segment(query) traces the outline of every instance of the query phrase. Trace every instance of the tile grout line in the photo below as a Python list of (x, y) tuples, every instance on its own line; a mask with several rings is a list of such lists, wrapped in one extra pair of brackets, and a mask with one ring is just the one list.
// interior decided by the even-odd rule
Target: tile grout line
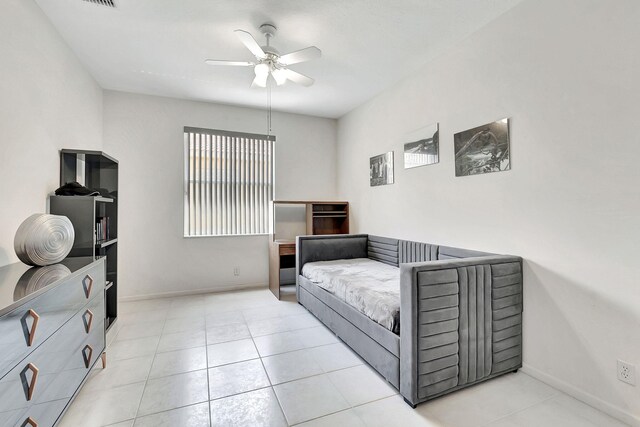
[[(251, 361), (262, 360), (262, 359), (259, 355), (258, 357), (244, 360), (237, 361), (199, 369), (194, 369), (182, 372), (178, 372), (171, 374), (147, 379), (152, 380), (171, 377), (188, 373), (209, 370), (228, 366)], [(365, 365), (364, 363), (357, 363), (359, 364), (329, 370), (318, 373), (273, 384), (266, 370), (264, 363), (262, 365), (269, 380), (271, 386), (275, 386), (326, 374), (332, 373)], [(245, 393), (246, 392), (241, 392), (219, 398), (211, 399), (209, 400), (216, 400), (234, 395)], [(118, 387), (143, 382), (144, 380), (131, 383), (119, 385)], [(277, 356), (289, 353), (306, 350), (308, 349), (302, 349), (276, 355)], [(310, 348), (309, 349), (322, 347), (335, 344), (328, 344)], [(180, 350), (174, 350), (176, 351), (191, 350), (198, 347)], [(256, 388), (255, 390), (267, 388), (269, 386)], [(265, 356), (269, 358), (274, 356)], [(148, 356), (140, 356), (144, 358)]]
[[(275, 398), (276, 401), (284, 419), (286, 424), (289, 426), (291, 425), (284, 410), (275, 390), (272, 380), (268, 373), (263, 361), (262, 356), (259, 351), (250, 330), (249, 331), (251, 336), (251, 340), (254, 347), (259, 357), (260, 362), (264, 372), (269, 382), (271, 392)], [(246, 318), (241, 310), (241, 314), (246, 323)], [(247, 323), (248, 330), (249, 328)]]
[[(153, 359), (146, 378), (144, 382), (143, 390), (136, 411), (134, 418), (134, 426), (138, 416), (139, 412), (145, 393), (146, 389), (156, 358), (157, 352), (160, 342), (158, 339), (158, 343), (156, 346), (156, 351), (154, 352)], [(166, 317), (163, 321), (162, 329), (161, 330), (160, 337), (162, 337), (162, 333), (166, 324), (167, 319)]]
[[(251, 332), (251, 329), (246, 321), (242, 322), (229, 322), (231, 323), (213, 325), (210, 327), (206, 325), (206, 317), (209, 315), (202, 315), (205, 319), (205, 332), (211, 329), (218, 327), (223, 328), (223, 327), (235, 324), (241, 324), (247, 326), (251, 338), (257, 338), (290, 332), (300, 331), (308, 329), (323, 327), (324, 325), (320, 323), (316, 325), (278, 331), (261, 334), (255, 334)], [(123, 324), (112, 341), (113, 343), (130, 341), (157, 336), (159, 336), (154, 334), (146, 336), (142, 336), (133, 338), (118, 339), (118, 336), (122, 328), (128, 326), (133, 326), (130, 324)], [(164, 321), (173, 320), (188, 319), (196, 316), (184, 316), (186, 317), (170, 318), (165, 318)], [(290, 316), (285, 316), (263, 319), (261, 320), (272, 320), (278, 318), (284, 318), (298, 316), (301, 314)], [(167, 332), (167, 335), (176, 335), (185, 333), (186, 331)], [(220, 343), (232, 341), (236, 341), (233, 339), (219, 342)], [(146, 323), (154, 323), (154, 321), (150, 321)], [(237, 311), (242, 314), (241, 310)], [(218, 344), (216, 343), (212, 343), (211, 345)], [(160, 334), (165, 334), (164, 331)]]
[[(259, 351), (255, 342), (255, 338), (283, 333), (299, 331), (315, 328), (325, 329), (327, 328), (320, 324), (301, 328), (293, 329), (261, 335), (255, 336), (249, 331), (249, 338), (251, 339), (261, 364), (270, 384), (268, 387), (264, 387), (249, 391), (261, 390), (268, 388), (272, 390), (281, 411), (286, 420), (286, 416), (280, 402), (275, 393), (274, 385), (267, 371), (262, 358), (270, 357), (322, 347), (339, 344), (341, 343), (340, 341), (327, 343), (300, 348), (272, 354), (268, 356), (262, 356)], [(157, 354), (160, 354), (169, 352), (186, 350), (199, 347), (199, 346), (180, 349), (176, 349), (163, 352), (158, 351), (160, 342), (164, 334), (167, 322), (173, 319), (165, 318), (163, 321), (163, 327), (158, 338), (158, 342), (154, 353), (149, 373), (144, 381), (145, 385), (143, 389), (143, 397), (146, 390), (147, 383), (150, 379), (151, 371), (155, 362)], [(207, 391), (209, 407), (210, 406), (211, 398), (209, 387), (209, 379), (208, 370), (211, 369), (208, 364), (208, 346), (209, 346), (207, 334), (208, 326), (207, 328), (206, 319), (207, 315), (205, 315), (205, 326), (204, 330), (205, 336), (205, 351), (207, 362), (205, 370), (207, 371), (207, 383), (208, 387)], [(326, 371), (321, 368), (322, 372), (317, 374), (285, 381), (276, 385), (289, 383), (295, 381), (322, 375), (347, 369), (363, 365), (360, 363), (356, 365)], [(200, 404), (205, 402), (199, 402), (170, 409), (163, 411), (154, 412), (154, 414), (171, 411), (177, 409)], [(294, 315), (280, 316), (276, 316), (262, 320), (266, 320), (280, 318), (285, 319), (289, 317), (298, 316), (302, 314), (292, 314)], [(141, 397), (136, 414), (133, 420), (135, 421), (138, 417), (142, 399)], [(244, 325), (248, 327), (247, 321), (242, 310), (238, 310), (244, 319)], [(215, 399), (216, 400), (242, 394), (247, 392), (243, 392)], [(157, 378), (162, 378), (182, 374), (183, 372), (162, 376)], [(242, 361), (215, 366), (217, 367), (226, 366), (237, 363), (244, 362)], [(115, 343), (120, 333), (120, 329), (112, 341)], [(231, 340), (214, 344), (222, 344), (226, 342), (239, 341), (237, 340)], [(120, 360), (128, 360), (142, 356), (137, 356), (135, 357), (126, 358)], [(139, 337), (128, 339), (133, 340), (150, 337)], [(212, 422), (211, 416), (211, 412), (209, 409), (209, 414), (210, 422)], [(350, 406), (342, 411), (353, 408)], [(187, 317), (180, 317), (176, 319), (189, 318)], [(195, 369), (187, 372), (199, 371)], [(342, 396), (346, 403), (350, 403)], [(120, 340), (120, 342), (126, 341), (128, 340)], [(330, 414), (326, 414), (322, 416), (332, 415)]]
[[(285, 384), (301, 380), (324, 375), (366, 365), (361, 362), (357, 364), (329, 370), (323, 370), (319, 373), (303, 376), (274, 384), (268, 373), (266, 367), (262, 361), (263, 357), (259, 357), (250, 359), (227, 363), (210, 367), (189, 370), (156, 377), (151, 377), (151, 371), (146, 380), (137, 381), (124, 384), (120, 384), (116, 387), (112, 387), (107, 389), (99, 389), (94, 391), (108, 390), (134, 384), (145, 382), (148, 380), (152, 380), (172, 377), (188, 373), (209, 370), (246, 362), (260, 360), (269, 381), (270, 385), (243, 392), (231, 394), (213, 399), (210, 398), (210, 393), (208, 400), (213, 401), (253, 391)], [(282, 353), (272, 356), (266, 356), (267, 358), (302, 351), (328, 346), (336, 344), (328, 344)], [(144, 355), (131, 358), (118, 360), (118, 361), (149, 357), (150, 355)], [(175, 352), (188, 350), (192, 350), (199, 347), (190, 348), (170, 351)], [(204, 402), (197, 403), (181, 406), (182, 407), (202, 403)], [(160, 354), (164, 354), (169, 352), (161, 352)], [(158, 411), (158, 413), (167, 411), (164, 411)]]
[[(357, 365), (355, 365), (327, 371), (324, 371), (320, 373), (309, 375), (294, 379), (285, 381), (275, 384), (273, 384), (273, 386), (277, 386), (301, 380), (329, 374), (361, 366), (364, 366), (361, 364)], [(335, 383), (334, 385), (332, 381), (332, 386), (333, 384), (335, 388)], [(265, 370), (266, 372), (266, 367)]]
[[(237, 341), (257, 338), (289, 332), (300, 331), (312, 328), (305, 328), (275, 333), (267, 335), (261, 335), (257, 337), (250, 336), (248, 337), (236, 339), (231, 339), (226, 341), (216, 342), (209, 344), (206, 335), (206, 330), (204, 331), (205, 335), (205, 346), (224, 344)], [(343, 344), (340, 340), (339, 342), (321, 344), (312, 346), (289, 350), (259, 357), (270, 357), (303, 350), (338, 344)], [(153, 354), (161, 354), (203, 347), (202, 345), (191, 346), (160, 351), (156, 350)], [(142, 339), (158, 338), (159, 342), (166, 335), (163, 334), (159, 335), (152, 335), (136, 338), (117, 341), (119, 343), (120, 343)], [(150, 351), (148, 354), (143, 354), (115, 359), (118, 361), (128, 360), (152, 355)], [(185, 332), (183, 332), (167, 334), (172, 335), (182, 334)], [(115, 337), (112, 345), (116, 344), (117, 337)], [(156, 345), (156, 349), (160, 346)]]
[[(343, 399), (348, 406), (347, 408), (337, 411), (333, 412), (317, 417), (309, 419), (296, 424), (306, 423), (313, 420), (332, 415), (342, 412), (351, 410), (359, 406), (360, 406), (398, 395), (397, 392), (390, 396), (387, 396), (357, 405), (352, 405), (349, 401), (340, 390), (328, 374), (330, 373), (337, 372), (359, 366), (363, 366), (363, 364), (343, 368), (331, 371), (324, 372), (315, 376), (326, 375), (329, 382), (336, 390)], [(356, 417), (364, 423), (364, 422), (356, 413)], [(342, 342), (338, 336), (334, 334), (338, 339), (341, 344)]]
[(279, 334), (290, 332), (294, 332), (299, 331), (315, 328), (317, 328), (324, 325), (320, 324), (319, 325), (309, 326), (293, 329), (288, 329), (281, 331), (266, 333), (267, 334), (254, 335), (251, 331), (249, 327), (248, 327), (250, 334), (252, 338), (257, 338)]
[(336, 342), (320, 344), (311, 346), (294, 349), (281, 352), (262, 356), (262, 355), (259, 357), (270, 357), (280, 355), (297, 351), (299, 351), (321, 347), (328, 345), (341, 344), (345, 344), (341, 341)]
[[(393, 395), (379, 398), (366, 402), (351, 406), (347, 408), (337, 411), (329, 413), (300, 422), (293, 425), (291, 427), (300, 425), (311, 421), (316, 420), (336, 414), (343, 412), (350, 411), (356, 408), (387, 399), (399, 396), (399, 393), (396, 393)], [(355, 414), (356, 417), (365, 424), (361, 417)]]
[[(300, 380), (305, 379), (312, 378), (318, 376), (326, 375), (329, 382), (336, 390), (341, 397), (348, 406), (348, 407), (338, 411), (328, 413), (321, 416), (302, 421), (299, 423), (291, 424), (287, 418), (287, 423), (291, 426), (297, 425), (311, 421), (317, 419), (339, 413), (344, 411), (351, 410), (356, 407), (383, 399), (392, 396), (387, 396), (383, 398), (373, 400), (369, 402), (364, 403), (360, 405), (352, 405), (348, 400), (340, 391), (328, 374), (331, 373), (352, 368), (356, 366), (362, 366), (362, 364), (346, 367), (331, 371), (326, 371), (321, 367), (319, 368), (323, 371), (322, 373), (300, 378), (293, 380), (283, 382), (278, 384), (279, 385), (289, 383)], [(298, 350), (294, 350), (289, 352), (302, 351), (312, 348), (317, 348), (322, 346), (316, 346)], [(333, 334), (339, 340), (338, 343), (342, 343), (342, 341), (336, 336), (338, 335)], [(360, 417), (356, 413), (356, 417), (362, 421)], [(329, 344), (323, 344), (326, 345), (332, 345), (337, 343), (331, 343)], [(276, 393), (276, 398), (280, 404), (279, 400)], [(326, 329), (333, 333), (332, 331), (325, 327)], [(279, 354), (285, 354), (286, 352)], [(398, 395), (395, 392), (394, 395)], [(265, 371), (266, 373), (266, 366)], [(275, 395), (275, 388), (274, 393)], [(286, 413), (285, 416), (286, 419)]]
[[(263, 390), (272, 388), (272, 385), (267, 385), (269, 386), (265, 386), (250, 390), (235, 393), (225, 396), (215, 398), (210, 400), (210, 402), (216, 402), (216, 401), (225, 399), (231, 397), (233, 397), (248, 393), (255, 391)], [(205, 402), (201, 402), (199, 403), (203, 403)], [(186, 405), (189, 406), (191, 405)]]
[[(207, 404), (208, 410), (209, 426), (212, 426), (211, 402), (210, 384), (209, 365), (208, 353), (207, 320), (207, 315), (205, 314), (204, 320), (205, 320), (205, 328), (204, 332), (205, 338), (205, 364), (206, 368), (207, 388)], [(207, 312), (205, 308), (205, 313)]]
[[(116, 422), (130, 421), (135, 422), (138, 418), (153, 414), (146, 414), (143, 416), (140, 413), (141, 406), (149, 381), (155, 378), (151, 378), (151, 372), (159, 354), (165, 353), (167, 352), (158, 352), (163, 335), (164, 337), (167, 330), (168, 322), (175, 319), (186, 319), (190, 316), (181, 316), (169, 318), (170, 313), (154, 321), (149, 321), (149, 323), (162, 323), (162, 327), (160, 329), (159, 335), (154, 335), (129, 337), (123, 338), (123, 335), (126, 329), (126, 326), (134, 326), (143, 322), (139, 321), (125, 324), (121, 323), (112, 340), (110, 341), (113, 346), (117, 343), (122, 343), (126, 346), (134, 341), (142, 339), (157, 339), (154, 351), (150, 351), (146, 354), (141, 354), (133, 356), (120, 358), (116, 361), (123, 361), (141, 358), (145, 358), (150, 359), (149, 371), (145, 378), (138, 381), (125, 384), (121, 384), (117, 387), (124, 387), (134, 384), (143, 384), (142, 391), (134, 416), (125, 420)], [(150, 308), (146, 305), (144, 305), (145, 308), (141, 310), (137, 309), (128, 313), (123, 313), (123, 318), (129, 314), (133, 315), (137, 313), (144, 313), (153, 311), (164, 310), (170, 311), (176, 305), (176, 301), (172, 298), (168, 298), (171, 303), (160, 308)], [(273, 304), (260, 304), (257, 306), (229, 311), (229, 312), (238, 311), (242, 316), (246, 324), (246, 320), (243, 311), (250, 309), (267, 308), (275, 307)], [(289, 313), (284, 316), (276, 316), (266, 319), (276, 319), (274, 318), (288, 319), (294, 316), (299, 316), (303, 313)], [(266, 374), (266, 370), (262, 362), (262, 358), (257, 350), (256, 344), (249, 331), (249, 339), (250, 337), (257, 353), (257, 358), (261, 359), (262, 366)], [(208, 339), (206, 336), (206, 332), (207, 328), (205, 323), (205, 354), (208, 358)], [(172, 349), (168, 351), (179, 351), (200, 347), (198, 346), (194, 347)], [(298, 329), (298, 330), (307, 329), (322, 325), (317, 325)], [(205, 304), (202, 307), (205, 313), (209, 310)], [(208, 359), (206, 369), (207, 371), (207, 381), (209, 386), (208, 370)], [(184, 405), (176, 408), (168, 409), (167, 411), (192, 405)], [(270, 379), (269, 380), (270, 387), (273, 391), (273, 386)], [(211, 396), (209, 392), (211, 390), (207, 390), (209, 400)], [(154, 414), (166, 411), (158, 411), (153, 413)], [(200, 404), (205, 402), (191, 404), (193, 405)], [(135, 303), (130, 305), (135, 308)], [(182, 374), (182, 372), (174, 374), (175, 375)], [(157, 378), (167, 377), (166, 375)], [(110, 387), (109, 389), (117, 388), (115, 387)], [(329, 344), (321, 344), (325, 346)], [(205, 321), (206, 323), (206, 314), (205, 315)], [(97, 392), (101, 390), (96, 390)]]
[[(288, 424), (291, 426), (299, 425), (308, 422), (325, 417), (333, 415), (338, 413), (352, 410), (357, 407), (365, 405), (399, 395), (397, 391), (392, 395), (379, 398), (353, 406), (344, 395), (340, 391), (340, 390), (327, 374), (365, 365), (362, 363), (359, 364), (334, 370), (326, 371), (321, 367), (322, 373), (296, 379), (280, 383), (278, 385), (292, 382), (317, 376), (326, 375), (328, 380), (349, 407), (338, 411), (328, 413), (321, 416), (312, 418), (295, 424)], [(324, 346), (339, 344), (346, 345), (336, 334), (324, 325), (322, 324), (317, 326), (318, 327), (322, 326), (334, 335), (339, 340), (335, 343), (324, 344), (318, 346), (306, 347), (302, 349), (294, 350), (287, 352), (279, 353), (265, 357), (271, 357), (276, 355), (289, 353), (297, 351), (303, 351), (308, 349), (317, 348)], [(355, 414), (356, 418), (364, 423), (361, 417)], [(297, 330), (310, 329), (311, 328), (302, 328)]]
[[(173, 350), (166, 352), (158, 352), (159, 345), (164, 332), (164, 330), (167, 320), (173, 320), (166, 317), (163, 322), (163, 326), (160, 334), (160, 338), (156, 346), (156, 350), (153, 357), (152, 363), (144, 385), (142, 396), (138, 405), (134, 421), (142, 417), (138, 417), (139, 412), (142, 401), (147, 384), (150, 378), (151, 373), (157, 354), (161, 354), (166, 353), (173, 351), (177, 351), (186, 350), (198, 347), (192, 347), (187, 349), (183, 349)], [(205, 370), (207, 374), (207, 397), (209, 397), (208, 363), (208, 357), (206, 341), (206, 329), (205, 332), (205, 344), (206, 366)], [(158, 413), (167, 412), (173, 410), (204, 403), (205, 402), (198, 402), (193, 404), (180, 406), (178, 407), (156, 412), (142, 416), (153, 415)], [(179, 375), (187, 372), (181, 372), (175, 374), (158, 377), (152, 379), (164, 378)], [(195, 372), (200, 370), (186, 371), (189, 372)], [(206, 322), (205, 324), (205, 330), (206, 328)], [(207, 404), (209, 401), (207, 398)]]
[[(114, 423), (114, 424), (118, 424), (122, 422), (130, 421), (134, 421), (138, 419), (139, 418), (144, 418), (149, 416), (153, 416), (177, 410), (191, 407), (201, 405), (208, 402), (202, 401), (204, 402), (198, 402), (185, 405), (178, 406), (174, 408), (161, 410), (162, 411), (155, 412), (138, 417), (126, 420), (121, 421)], [(108, 425), (102, 427), (108, 427), (112, 425), (113, 424), (111, 424)]]
[[(266, 356), (261, 355), (255, 342), (255, 339), (261, 337), (290, 332), (303, 331), (308, 329), (317, 328), (327, 330), (327, 328), (320, 324), (296, 329), (288, 329), (284, 331), (275, 332), (268, 334), (254, 336), (248, 327), (248, 325), (243, 308), (238, 310), (244, 320), (244, 324), (249, 330), (249, 336), (260, 361), (263, 369), (269, 381), (269, 386), (250, 390), (249, 392), (257, 390), (270, 389), (276, 398), (279, 408), (286, 420), (286, 415), (276, 393), (273, 382), (266, 369), (263, 359), (267, 357), (271, 357), (290, 353), (303, 351), (332, 345), (341, 344), (341, 341), (332, 342), (309, 346), (310, 347), (305, 346), (301, 348), (276, 353)], [(176, 349), (163, 352), (158, 351), (160, 342), (164, 334), (167, 322), (172, 319), (164, 318), (163, 325), (153, 357), (150, 370), (144, 383), (143, 393), (137, 409), (135, 418), (133, 419), (134, 423), (139, 416), (139, 412), (148, 381), (150, 380), (151, 370), (155, 362), (157, 355), (168, 352), (186, 350), (190, 348), (196, 348), (200, 346), (186, 348)], [(208, 370), (216, 367), (209, 367), (208, 360), (208, 351), (209, 341), (207, 335), (208, 326), (206, 322), (207, 313), (205, 316), (205, 325), (204, 329), (205, 337), (205, 353), (207, 361), (206, 365), (207, 377), (207, 390), (209, 409), (209, 419), (212, 424), (212, 416), (210, 408), (211, 397), (210, 392), (210, 387)], [(340, 371), (358, 366), (362, 366), (361, 360), (359, 364), (326, 371), (321, 368), (323, 372), (313, 375), (294, 379), (277, 384), (276, 385), (286, 384), (291, 382)], [(290, 317), (303, 315), (301, 313), (297, 313), (284, 316), (276, 316), (260, 320), (281, 319), (286, 319)], [(164, 411), (153, 412), (156, 414), (190, 406), (198, 405), (205, 402), (200, 402), (169, 409)], [(325, 416), (351, 409), (360, 405), (350, 406), (340, 411), (322, 415)], [(238, 395), (246, 393), (247, 392), (243, 392), (215, 399), (216, 400)], [(215, 366), (217, 367), (226, 366), (237, 363), (244, 362), (242, 361)], [(182, 372), (174, 374), (157, 377), (160, 378), (167, 377), (175, 375), (182, 374)], [(228, 342), (239, 341), (237, 340), (230, 340), (214, 344), (222, 344)], [(113, 343), (117, 340), (120, 331), (120, 329), (114, 338)], [(345, 397), (340, 393), (345, 402), (349, 404)], [(364, 404), (373, 402), (380, 399), (376, 399)], [(195, 369), (187, 372), (199, 371)], [(134, 357), (122, 359), (123, 360), (131, 359)], [(177, 319), (184, 318), (189, 318), (187, 317), (180, 317)], [(137, 338), (133, 338), (130, 340), (139, 339)], [(119, 342), (128, 341), (126, 340), (122, 340)], [(143, 356), (135, 356), (139, 358)], [(146, 337), (138, 337), (141, 338), (148, 338)], [(331, 382), (334, 387), (336, 386)]]
[[(119, 385), (118, 386), (105, 389), (99, 389), (94, 391), (112, 390), (111, 389), (123, 387), (134, 384), (138, 384), (146, 381), (172, 377), (189, 373), (203, 371), (207, 371), (214, 369), (251, 361), (255, 361), (260, 360), (262, 366), (269, 381), (269, 386), (260, 387), (250, 390), (219, 397), (211, 400), (209, 393), (209, 401), (213, 401), (257, 390), (261, 390), (266, 388), (270, 388), (281, 385), (301, 380), (324, 375), (358, 367), (365, 366), (363, 363), (329, 370), (318, 373), (284, 381), (274, 384), (267, 371), (261, 357), (257, 357), (251, 359), (243, 360), (199, 369), (194, 369), (187, 371), (170, 374), (157, 377), (150, 377), (150, 373), (147, 378), (147, 379)], [(178, 408), (204, 403), (205, 402), (199, 402), (191, 404), (175, 407)], [(318, 348), (335, 344), (327, 344), (312, 348)], [(168, 411), (171, 409), (155, 412), (154, 414)], [(140, 358), (149, 357), (150, 355), (135, 357), (136, 358)], [(303, 351), (308, 349), (303, 349), (301, 350), (295, 350), (291, 352)], [(188, 348), (190, 349), (176, 350), (177, 351), (190, 350), (194, 348)], [(281, 353), (278, 355), (286, 354), (288, 353)], [(131, 360), (132, 358), (123, 360)]]
[(545, 402), (546, 402), (558, 396), (558, 394), (556, 393), (552, 395), (539, 401), (529, 405), (523, 408), (516, 410), (504, 415), (490, 421), (482, 425), (481, 427), (486, 427), (493, 423), (511, 416), (521, 412), (525, 411)]

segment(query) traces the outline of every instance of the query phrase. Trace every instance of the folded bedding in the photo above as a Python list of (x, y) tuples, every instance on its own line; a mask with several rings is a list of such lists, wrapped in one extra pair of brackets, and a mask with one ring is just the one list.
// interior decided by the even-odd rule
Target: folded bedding
[(303, 266), (302, 275), (310, 281), (334, 295), (363, 314), (394, 333), (399, 334), (400, 326), (399, 320), (400, 308), (400, 275), (399, 268), (366, 258), (357, 258), (329, 261), (309, 262)]

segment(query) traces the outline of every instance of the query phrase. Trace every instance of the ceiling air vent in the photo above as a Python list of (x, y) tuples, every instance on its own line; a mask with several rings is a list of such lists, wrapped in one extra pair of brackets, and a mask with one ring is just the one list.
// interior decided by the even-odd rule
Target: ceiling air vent
[(114, 8), (116, 7), (115, 2), (115, 0), (84, 0), (84, 1), (95, 4), (105, 6)]

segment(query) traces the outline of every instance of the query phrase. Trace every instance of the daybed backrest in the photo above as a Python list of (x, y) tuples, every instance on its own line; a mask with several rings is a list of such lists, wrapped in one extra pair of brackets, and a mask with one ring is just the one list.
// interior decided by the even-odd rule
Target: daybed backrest
[(367, 257), (373, 260), (385, 263), (397, 267), (399, 266), (399, 240), (395, 239), (371, 235), (369, 235), (368, 238), (367, 253)]
[(298, 274), (307, 262), (360, 258), (368, 258), (397, 267), (401, 264), (410, 263), (494, 255), (489, 253), (465, 249), (435, 245), (421, 242), (402, 240), (372, 235), (361, 234), (361, 235), (298, 236), (299, 253)]
[(367, 252), (368, 258), (394, 266), (398, 267), (400, 263), (407, 263), (453, 259), (457, 259), (484, 256), (489, 256), (494, 254), (484, 252), (459, 248), (435, 245), (421, 242), (401, 240), (378, 236), (370, 235), (368, 237)]
[(452, 247), (440, 246), (438, 251), (438, 255), (437, 259), (439, 260), (456, 259), (474, 257), (490, 256), (495, 254), (478, 251), (458, 248)]
[(425, 243), (419, 242), (400, 240), (399, 243), (399, 263), (408, 263), (430, 261), (438, 259), (438, 245), (433, 245)]

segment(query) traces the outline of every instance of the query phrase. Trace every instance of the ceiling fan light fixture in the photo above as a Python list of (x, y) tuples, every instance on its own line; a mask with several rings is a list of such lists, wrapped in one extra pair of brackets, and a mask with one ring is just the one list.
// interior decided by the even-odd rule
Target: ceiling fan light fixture
[(285, 84), (287, 79), (286, 74), (283, 70), (279, 69), (274, 69), (271, 73), (275, 81), (278, 86)]
[(268, 72), (265, 74), (258, 72), (257, 71), (255, 79), (253, 81), (252, 86), (255, 87), (266, 88), (267, 84), (267, 81), (269, 74)]
[(255, 66), (254, 70), (256, 77), (263, 77), (268, 76), (270, 69), (270, 67), (265, 63), (260, 63)]

